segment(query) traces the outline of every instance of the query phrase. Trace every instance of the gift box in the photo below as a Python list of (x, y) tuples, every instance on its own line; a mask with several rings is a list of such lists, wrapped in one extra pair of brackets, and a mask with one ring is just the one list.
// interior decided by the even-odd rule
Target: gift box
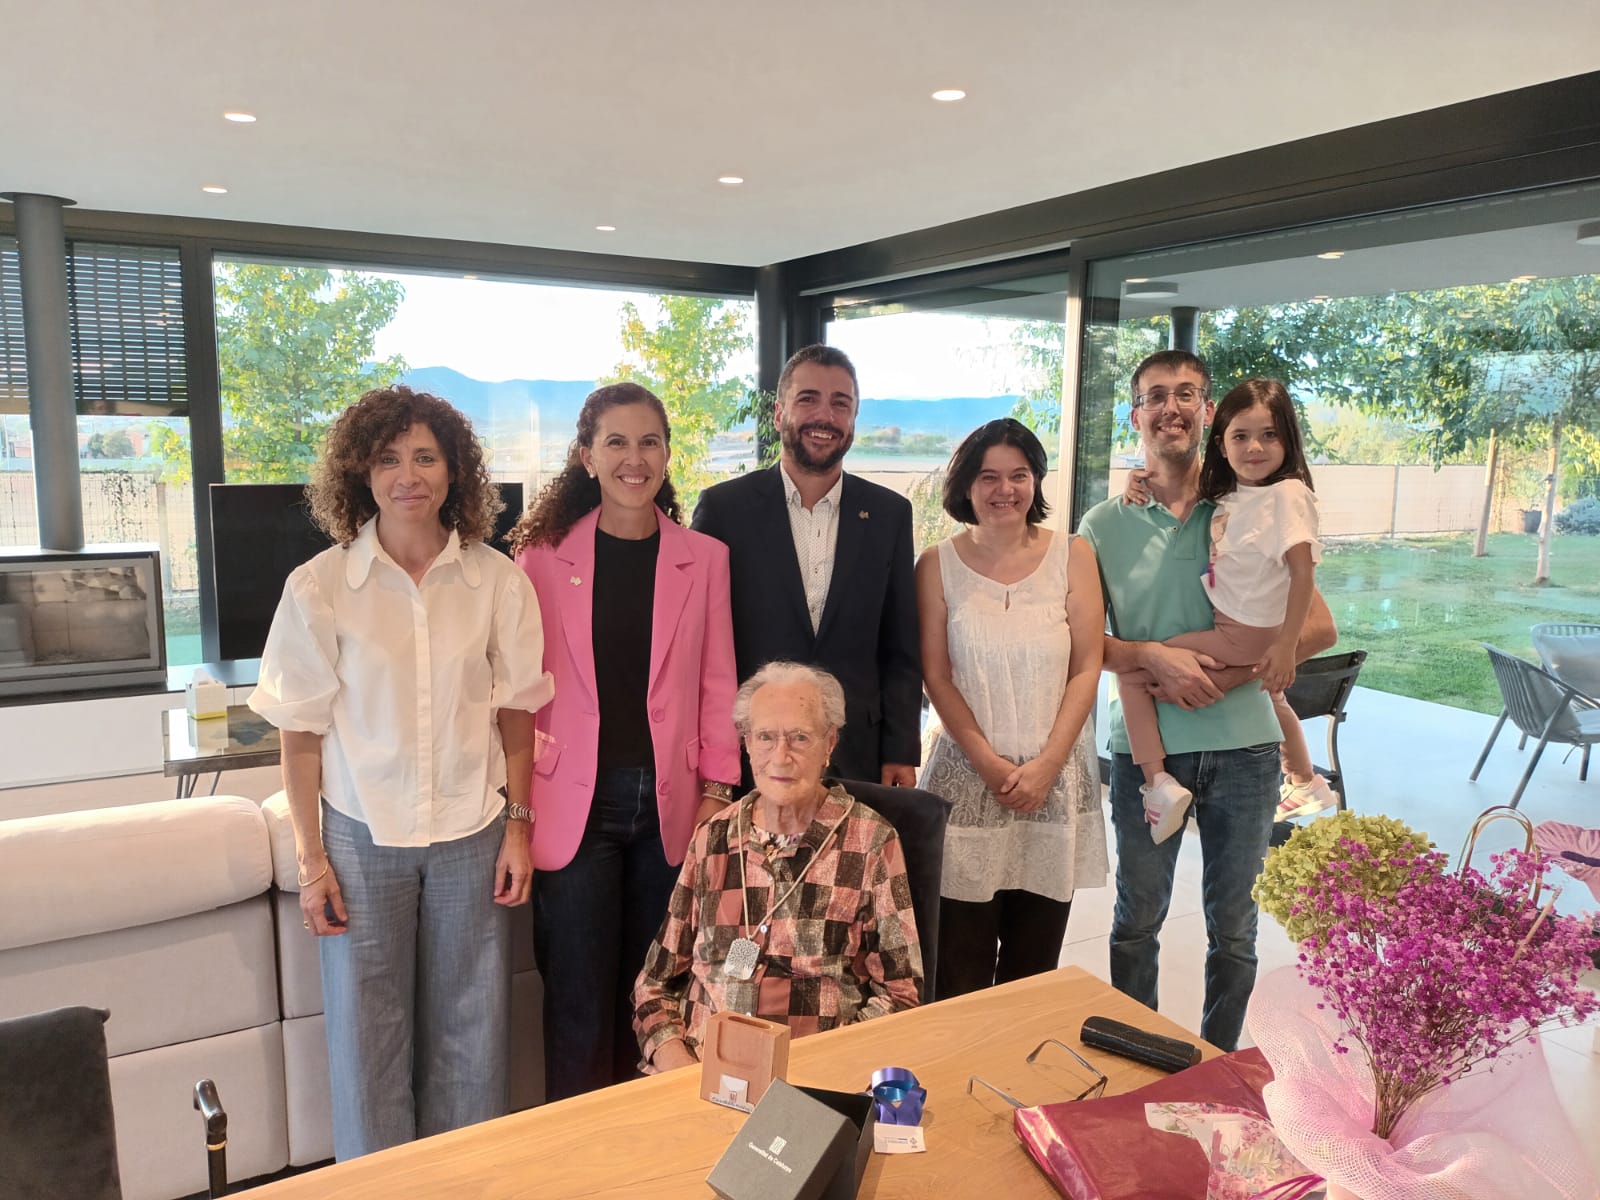
[(706, 1180), (722, 1200), (854, 1200), (873, 1147), (876, 1120), (870, 1095), (796, 1087), (776, 1078)]
[(701, 1098), (750, 1113), (763, 1097), (774, 1080), (783, 1078), (787, 1072), (791, 1034), (789, 1026), (727, 1011), (718, 1011), (709, 1019), (700, 1047), (702, 1062)]

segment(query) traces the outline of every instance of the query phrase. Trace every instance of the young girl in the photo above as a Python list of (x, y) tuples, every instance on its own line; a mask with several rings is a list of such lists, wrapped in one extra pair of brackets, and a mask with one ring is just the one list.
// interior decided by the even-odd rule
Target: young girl
[[(1292, 401), (1280, 382), (1253, 377), (1230, 390), (1217, 407), (1201, 468), (1200, 495), (1216, 504), (1211, 527), (1211, 557), (1204, 580), (1215, 611), (1214, 629), (1174, 637), (1165, 644), (1205, 653), (1226, 666), (1254, 666), (1272, 699), (1283, 733), (1284, 778), (1277, 820), (1317, 813), (1338, 803), (1325, 778), (1314, 773), (1303, 731), (1282, 693), (1294, 680), (1296, 643), (1314, 593), (1314, 567), (1321, 554), (1316, 503)], [(1166, 771), (1155, 701), (1136, 675), (1125, 675), (1118, 685), (1133, 758), (1147, 781), (1142, 790), (1154, 840), (1159, 843), (1181, 828), (1193, 796)], [(1146, 499), (1137, 476), (1130, 480), (1127, 498), (1141, 504)]]

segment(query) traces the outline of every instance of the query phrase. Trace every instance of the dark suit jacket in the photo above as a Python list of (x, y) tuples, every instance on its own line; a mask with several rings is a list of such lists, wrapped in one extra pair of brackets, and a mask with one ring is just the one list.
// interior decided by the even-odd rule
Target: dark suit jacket
[(736, 662), (741, 681), (770, 660), (792, 660), (819, 666), (837, 677), (844, 689), (848, 716), (832, 761), (838, 776), (878, 781), (883, 762), (916, 764), (920, 762), (921, 672), (913, 557), (911, 505), (903, 496), (846, 473), (843, 478), (834, 569), (820, 627), (812, 632), (779, 465), (716, 484), (702, 494), (691, 526), (729, 545)]

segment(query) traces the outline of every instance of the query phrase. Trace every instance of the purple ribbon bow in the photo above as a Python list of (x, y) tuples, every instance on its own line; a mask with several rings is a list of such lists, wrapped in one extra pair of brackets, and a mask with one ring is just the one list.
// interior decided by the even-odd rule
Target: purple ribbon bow
[(871, 1093), (875, 1103), (878, 1122), (885, 1125), (920, 1126), (927, 1091), (919, 1085), (915, 1075), (908, 1069), (891, 1066), (874, 1071), (871, 1077)]

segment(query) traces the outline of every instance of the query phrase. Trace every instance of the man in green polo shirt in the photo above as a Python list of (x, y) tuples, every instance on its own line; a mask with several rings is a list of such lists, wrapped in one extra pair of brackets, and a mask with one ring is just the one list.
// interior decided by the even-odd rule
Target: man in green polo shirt
[[(1209, 558), (1211, 503), (1199, 499), (1199, 449), (1213, 412), (1210, 374), (1203, 360), (1188, 351), (1169, 350), (1146, 357), (1132, 376), (1132, 420), (1141, 437), (1152, 501), (1141, 508), (1114, 497), (1088, 511), (1079, 530), (1097, 554), (1111, 631), (1105, 639), (1105, 669), (1119, 675), (1143, 669), (1153, 678), (1167, 771), (1194, 795), (1189, 812), (1199, 828), (1203, 861), (1202, 902), (1208, 937), (1201, 1037), (1225, 1050), (1236, 1048), (1256, 972), (1256, 905), (1249, 893), (1268, 847), (1278, 796), (1280, 725), (1251, 668), (1227, 668), (1202, 653), (1161, 645), (1163, 639), (1213, 626), (1213, 612), (1201, 580)], [(1111, 805), (1118, 852), (1117, 891), (1110, 943), (1111, 983), (1150, 1008), (1157, 1008), (1158, 935), (1168, 911), (1181, 836), (1154, 843), (1139, 790), (1144, 776), (1132, 760), (1115, 688), (1111, 706)], [(1299, 646), (1301, 659), (1331, 647), (1336, 639), (1331, 616), (1320, 596), (1315, 598)]]

